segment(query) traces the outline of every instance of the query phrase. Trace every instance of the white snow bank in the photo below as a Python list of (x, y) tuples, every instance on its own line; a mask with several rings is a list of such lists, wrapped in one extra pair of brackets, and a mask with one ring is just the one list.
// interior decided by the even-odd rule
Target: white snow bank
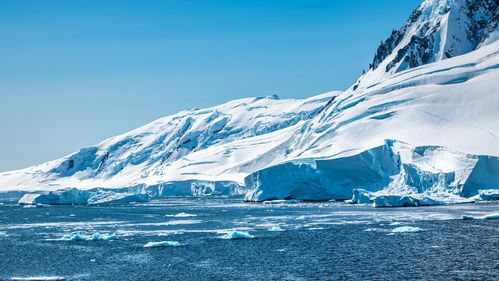
[(411, 233), (420, 232), (424, 231), (424, 230), (418, 227), (404, 226), (400, 227), (398, 227), (392, 230), (392, 233)]
[(224, 235), (219, 238), (224, 239), (250, 239), (256, 237), (250, 234), (245, 232), (240, 232), (235, 230), (231, 232)]
[(180, 243), (176, 241), (161, 241), (157, 242), (149, 242), (142, 247), (144, 247), (148, 248), (153, 247), (175, 247), (180, 246)]
[(24, 195), (18, 202), (19, 204), (24, 205), (48, 204), (53, 205), (81, 204), (86, 204), (91, 195), (89, 192), (81, 190), (74, 188), (64, 189), (55, 191), (51, 191), (47, 193), (29, 193)]
[(92, 196), (88, 199), (88, 204), (107, 204), (120, 203), (143, 202), (148, 202), (149, 198), (148, 194), (142, 193), (117, 193), (110, 191), (102, 192)]
[(71, 234), (65, 235), (59, 240), (72, 241), (97, 241), (101, 240), (105, 241), (110, 240), (115, 240), (119, 238), (114, 234), (105, 234), (95, 233), (89, 236), (87, 236), (82, 234), (74, 233), (76, 234)]

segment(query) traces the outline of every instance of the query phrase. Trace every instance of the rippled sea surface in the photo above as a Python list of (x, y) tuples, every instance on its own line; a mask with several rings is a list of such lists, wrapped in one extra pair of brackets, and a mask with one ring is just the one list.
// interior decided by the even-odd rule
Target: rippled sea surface
[[(461, 220), (462, 214), (477, 217), (499, 211), (499, 203), (481, 203), (461, 205), (409, 208), (375, 209), (371, 207), (332, 202), (322, 203), (272, 204), (242, 203), (240, 198), (198, 198), (183, 197), (157, 200), (148, 203), (106, 206), (48, 206), (33, 208), (25, 208), (7, 200), (0, 204), (0, 280), (8, 280), (15, 277), (59, 276), (67, 280), (498, 280), (499, 274), (499, 220)], [(86, 237), (95, 233), (116, 235), (119, 239), (103, 241), (64, 241), (59, 238), (74, 232)], [(254, 239), (236, 240), (219, 239), (222, 235), (234, 229), (254, 235)], [(177, 247), (144, 248), (146, 242), (176, 241), (181, 244)], [(395, 233), (394, 229), (402, 226), (420, 227), (423, 232), (407, 233)], [(285, 231), (268, 231), (278, 226)]]

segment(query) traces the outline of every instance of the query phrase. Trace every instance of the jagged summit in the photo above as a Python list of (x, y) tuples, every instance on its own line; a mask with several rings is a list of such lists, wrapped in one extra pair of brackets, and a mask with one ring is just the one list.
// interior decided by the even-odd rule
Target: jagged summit
[(394, 30), (389, 38), (382, 42), (377, 50), (366, 77), (371, 76), (376, 77), (367, 80), (377, 79), (387, 73), (389, 74), (399, 72), (411, 68), (461, 55), (475, 50), (481, 46), (497, 39), (498, 11), (498, 0), (426, 0), (413, 12), (406, 23), (398, 30)]

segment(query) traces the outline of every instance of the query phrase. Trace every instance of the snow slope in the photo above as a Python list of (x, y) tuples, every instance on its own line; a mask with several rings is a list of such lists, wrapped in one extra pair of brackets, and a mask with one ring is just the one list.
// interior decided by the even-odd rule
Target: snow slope
[[(324, 105), (339, 92), (331, 92), (303, 100), (281, 100), (274, 96), (236, 100), (217, 106), (205, 109), (186, 110), (170, 116), (165, 117), (125, 134), (107, 139), (97, 145), (85, 148), (64, 158), (21, 170), (0, 173), (0, 191), (45, 191), (71, 187), (82, 189), (107, 188), (121, 188), (170, 182), (197, 179), (205, 180), (195, 192), (210, 193), (216, 184), (228, 194), (241, 186), (234, 186), (232, 175), (218, 176), (213, 173), (203, 173), (205, 165), (224, 168), (227, 164), (225, 159), (234, 154), (230, 161), (236, 164), (240, 161), (244, 162), (263, 150), (272, 148), (277, 139), (271, 133), (278, 130), (276, 137), (304, 119), (308, 119), (319, 112)], [(195, 193), (192, 189), (199, 181), (193, 183), (184, 181), (184, 186), (170, 184), (165, 188), (174, 190), (169, 194), (190, 194)], [(239, 144), (232, 144), (237, 140), (245, 140), (256, 136), (255, 145), (259, 145), (259, 150), (254, 150), (252, 146), (245, 146), (246, 140)], [(210, 182), (211, 178), (230, 181), (216, 183)], [(235, 180), (243, 183), (244, 175)], [(203, 151), (212, 147), (212, 151), (207, 153)]]

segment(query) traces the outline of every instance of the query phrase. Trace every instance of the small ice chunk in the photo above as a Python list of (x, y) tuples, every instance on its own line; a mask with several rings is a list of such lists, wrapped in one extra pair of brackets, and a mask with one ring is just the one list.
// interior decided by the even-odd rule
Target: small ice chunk
[(485, 189), (483, 190), (479, 190), (478, 192), (478, 196), (480, 200), (499, 200), (499, 189)]
[(142, 247), (144, 247), (148, 248), (153, 247), (175, 247), (180, 246), (180, 243), (176, 241), (161, 241), (157, 242), (149, 242)]
[(471, 220), (476, 219), (472, 216), (466, 215), (463, 215), (462, 218), (464, 220)]
[(286, 231), (278, 225), (274, 226), (273, 226), (267, 231), (275, 232), (279, 232)]
[(271, 200), (263, 201), (263, 204), (271, 204), (269, 205), (276, 204), (296, 204), (301, 202), (300, 200), (290, 199), (288, 200)]
[(114, 234), (108, 235), (110, 234), (103, 234), (95, 233), (90, 236), (86, 236), (81, 234), (75, 233), (77, 234), (71, 234), (65, 235), (59, 240), (74, 241), (96, 241), (101, 240), (105, 241), (110, 240), (115, 240), (119, 238)]
[(424, 230), (418, 227), (404, 226), (400, 227), (398, 227), (392, 230), (393, 233), (411, 233), (420, 232), (424, 231)]
[(245, 232), (240, 232), (235, 230), (231, 232), (224, 235), (219, 238), (224, 239), (250, 239), (256, 237), (250, 234)]
[(499, 219), (499, 213), (492, 213), (490, 214), (486, 215), (485, 214), (484, 219)]
[(182, 213), (174, 214), (168, 214), (164, 216), (167, 217), (178, 217), (182, 218), (191, 217), (195, 217), (198, 215), (192, 214), (181, 212)]
[(393, 222), (388, 225), (390, 226), (399, 226), (403, 224), (399, 222), (398, 222)]

